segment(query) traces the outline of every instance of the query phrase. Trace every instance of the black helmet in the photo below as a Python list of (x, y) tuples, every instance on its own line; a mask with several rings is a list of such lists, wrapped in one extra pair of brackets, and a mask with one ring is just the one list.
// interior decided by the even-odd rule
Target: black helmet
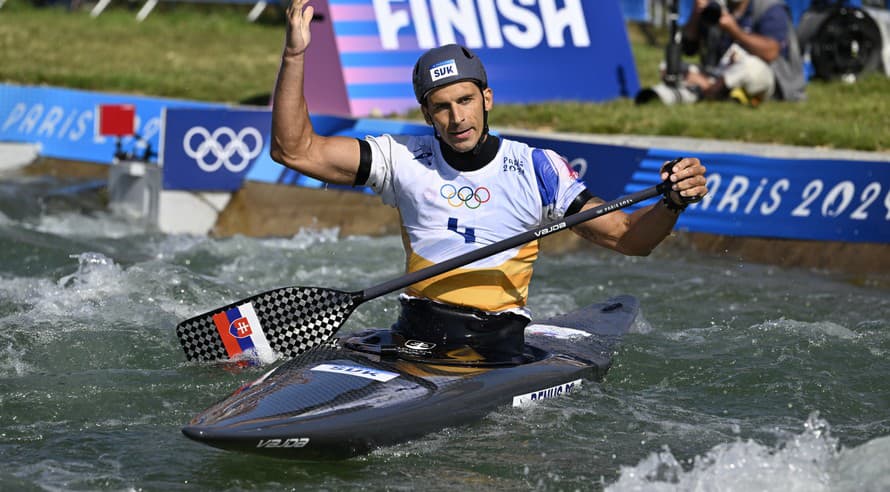
[(421, 105), (429, 93), (434, 89), (460, 81), (470, 80), (475, 82), (482, 90), (488, 87), (486, 72), (480, 59), (468, 48), (455, 44), (450, 44), (429, 50), (420, 57), (415, 65), (413, 72), (413, 88), (417, 100)]

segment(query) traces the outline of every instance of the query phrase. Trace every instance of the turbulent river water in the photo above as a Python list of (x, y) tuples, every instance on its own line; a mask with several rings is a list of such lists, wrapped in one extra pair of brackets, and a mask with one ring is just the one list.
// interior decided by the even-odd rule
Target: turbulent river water
[[(563, 399), (549, 400), (529, 409), (502, 408), (476, 424), (448, 429), (362, 457), (334, 463), (289, 462), (216, 450), (188, 440), (179, 431), (194, 415), (265, 371), (186, 362), (173, 330), (181, 320), (268, 288), (307, 284), (355, 291), (400, 275), (404, 261), (399, 237), (338, 237), (337, 230), (305, 231), (289, 239), (213, 238), (153, 233), (111, 216), (91, 200), (65, 198), (64, 183), (47, 178), (9, 178), (0, 185), (0, 490), (731, 490), (890, 491), (890, 296), (886, 280), (744, 263), (731, 257), (697, 255), (674, 239), (647, 258), (625, 258), (601, 250), (541, 258), (536, 269), (529, 305), (537, 316), (552, 315), (621, 293), (639, 297), (648, 324), (627, 336), (605, 381)], [(361, 305), (341, 331), (387, 325), (395, 318), (395, 296), (390, 295)]]

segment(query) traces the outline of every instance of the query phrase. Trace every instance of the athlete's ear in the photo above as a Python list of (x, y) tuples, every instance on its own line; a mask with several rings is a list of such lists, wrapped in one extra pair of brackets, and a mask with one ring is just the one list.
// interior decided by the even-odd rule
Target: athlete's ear
[(487, 111), (491, 111), (493, 104), (493, 90), (489, 87), (482, 91), (484, 102), (484, 109)]
[(432, 119), (427, 109), (425, 104), (422, 104), (420, 108), (424, 117), (424, 119), (426, 123), (432, 126), (433, 124)]

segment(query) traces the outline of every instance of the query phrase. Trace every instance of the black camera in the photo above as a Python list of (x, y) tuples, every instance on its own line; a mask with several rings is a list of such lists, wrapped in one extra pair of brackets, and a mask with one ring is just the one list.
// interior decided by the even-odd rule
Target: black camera
[(717, 24), (726, 6), (722, 0), (711, 0), (703, 10), (700, 15), (700, 18), (702, 22), (708, 25), (713, 25)]

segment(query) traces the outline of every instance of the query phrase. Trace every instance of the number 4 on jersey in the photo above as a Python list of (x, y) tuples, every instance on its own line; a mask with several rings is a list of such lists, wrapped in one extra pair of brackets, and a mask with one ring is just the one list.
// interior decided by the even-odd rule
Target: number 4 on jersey
[(448, 221), (448, 230), (452, 231), (464, 237), (466, 243), (471, 243), (475, 242), (475, 229), (470, 227), (465, 227), (463, 232), (458, 231), (458, 219), (451, 217)]

